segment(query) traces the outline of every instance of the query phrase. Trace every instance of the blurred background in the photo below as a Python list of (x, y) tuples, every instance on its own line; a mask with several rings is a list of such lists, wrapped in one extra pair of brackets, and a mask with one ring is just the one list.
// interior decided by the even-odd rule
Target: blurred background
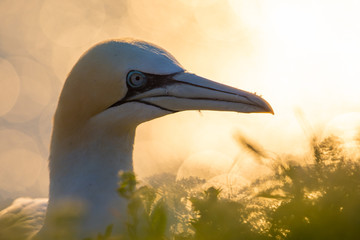
[(164, 172), (176, 174), (179, 179), (190, 176), (199, 176), (213, 182), (220, 181), (223, 174), (234, 171), (242, 184), (268, 173), (269, 168), (247, 151), (241, 148), (235, 138), (241, 135), (260, 146), (267, 154), (305, 156), (309, 154), (310, 139), (315, 135), (322, 137), (335, 134), (346, 140), (350, 149), (360, 125), (360, 14), (360, 2), (356, 0), (341, 1), (337, 0), (271, 0), (62, 0), (0, 0), (0, 204), (0, 209), (12, 199), (19, 196), (46, 197), (48, 190), (48, 176), (47, 163), (53, 116), (60, 91), (68, 73), (82, 53), (97, 42), (114, 38), (132, 37), (152, 42), (168, 50), (186, 69), (199, 75), (213, 80), (262, 95), (273, 107), (276, 115), (223, 113), (205, 111), (176, 113), (138, 126), (135, 144), (134, 163), (135, 171), (141, 178)]

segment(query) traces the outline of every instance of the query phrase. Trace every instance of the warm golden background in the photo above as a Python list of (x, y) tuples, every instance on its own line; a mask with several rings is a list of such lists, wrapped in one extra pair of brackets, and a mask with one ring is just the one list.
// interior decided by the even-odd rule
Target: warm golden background
[(173, 0), (0, 0), (0, 202), (19, 196), (47, 196), (47, 161), (52, 117), (60, 91), (67, 74), (82, 53), (95, 43), (111, 38), (133, 37), (156, 43), (171, 52), (188, 70), (217, 81), (260, 94), (272, 104), (276, 116), (257, 114), (250, 115), (229, 113), (201, 112), (186, 112), (168, 116), (142, 125), (138, 128), (135, 146), (135, 170), (142, 177), (166, 171), (177, 174), (179, 178), (197, 174), (212, 182), (221, 181), (221, 175), (226, 174), (236, 157), (236, 165), (232, 170), (243, 184), (268, 171), (267, 167), (238, 146), (233, 136), (238, 132), (258, 143), (271, 154), (307, 155), (309, 150), (309, 140), (314, 133), (320, 136), (335, 133), (348, 140), (350, 148), (353, 134), (360, 124), (360, 1), (348, 0)]

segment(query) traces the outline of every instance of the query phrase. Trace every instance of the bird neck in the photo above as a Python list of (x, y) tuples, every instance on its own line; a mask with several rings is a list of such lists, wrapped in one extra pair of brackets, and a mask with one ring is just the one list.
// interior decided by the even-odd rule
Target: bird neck
[(78, 234), (83, 237), (90, 233), (96, 234), (104, 231), (107, 226), (114, 223), (125, 219), (126, 209), (126, 204), (125, 200), (120, 198), (117, 193), (119, 171), (132, 171), (132, 153), (135, 133), (135, 129), (127, 129), (120, 132), (100, 131), (85, 129), (79, 131), (66, 139), (61, 139), (63, 135), (58, 135), (55, 129), (53, 133), (50, 160), (50, 183), (49, 202), (45, 224), (45, 228), (49, 225), (49, 221), (56, 216), (62, 208), (66, 212), (69, 205), (79, 211), (81, 218), (79, 221)]

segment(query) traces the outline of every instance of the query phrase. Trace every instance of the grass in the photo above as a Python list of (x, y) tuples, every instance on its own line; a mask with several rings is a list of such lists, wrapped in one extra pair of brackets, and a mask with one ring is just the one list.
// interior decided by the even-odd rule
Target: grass
[[(128, 200), (126, 231), (122, 236), (113, 235), (110, 226), (95, 238), (86, 240), (205, 240), (274, 239), (278, 240), (307, 239), (360, 239), (360, 170), (359, 159), (350, 159), (345, 153), (340, 140), (335, 137), (330, 137), (318, 143), (314, 141), (312, 145), (313, 155), (310, 164), (298, 164), (290, 158), (285, 161), (274, 159), (273, 174), (264, 178), (256, 180), (251, 185), (231, 194), (224, 194), (226, 189), (214, 188), (202, 189), (205, 181), (197, 178), (193, 178), (176, 181), (174, 176), (167, 174), (160, 175), (147, 179), (151, 186), (140, 186), (134, 174), (129, 172), (120, 173), (119, 196)], [(254, 153), (258, 151), (256, 146), (247, 144)], [(259, 151), (260, 157), (265, 155)]]

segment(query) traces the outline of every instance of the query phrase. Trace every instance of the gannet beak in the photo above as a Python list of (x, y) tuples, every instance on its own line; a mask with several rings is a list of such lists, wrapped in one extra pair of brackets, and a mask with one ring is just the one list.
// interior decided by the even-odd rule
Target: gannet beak
[(162, 83), (150, 90), (134, 95), (125, 101), (135, 101), (150, 105), (156, 106), (160, 108), (171, 112), (175, 112), (187, 110), (205, 110), (232, 111), (246, 113), (268, 113), (275, 114), (269, 103), (256, 94), (251, 93), (228, 86), (203, 78), (191, 73), (185, 72), (181, 72), (173, 75), (168, 75), (166, 81), (161, 81)]

